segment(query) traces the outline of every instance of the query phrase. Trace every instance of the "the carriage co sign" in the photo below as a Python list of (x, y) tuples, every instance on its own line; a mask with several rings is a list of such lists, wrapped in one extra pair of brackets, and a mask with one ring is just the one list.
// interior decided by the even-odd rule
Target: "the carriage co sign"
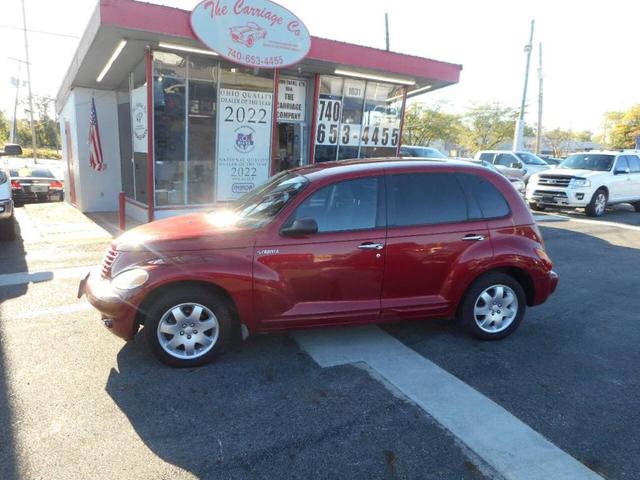
[(278, 68), (294, 64), (304, 58), (310, 49), (311, 41), (309, 33), (303, 22), (287, 9), (268, 0), (206, 0), (199, 3), (191, 13), (191, 27), (196, 36), (207, 46), (222, 56), (236, 63), (254, 67), (267, 68)]

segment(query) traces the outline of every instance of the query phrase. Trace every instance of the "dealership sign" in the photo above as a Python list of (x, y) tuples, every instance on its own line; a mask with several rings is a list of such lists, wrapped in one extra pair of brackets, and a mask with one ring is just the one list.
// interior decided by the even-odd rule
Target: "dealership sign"
[(287, 9), (268, 0), (206, 0), (199, 3), (191, 13), (191, 26), (194, 33), (204, 44), (222, 56), (234, 62), (248, 66), (273, 69), (295, 64), (304, 58), (310, 49), (311, 41), (309, 33), (303, 22)]

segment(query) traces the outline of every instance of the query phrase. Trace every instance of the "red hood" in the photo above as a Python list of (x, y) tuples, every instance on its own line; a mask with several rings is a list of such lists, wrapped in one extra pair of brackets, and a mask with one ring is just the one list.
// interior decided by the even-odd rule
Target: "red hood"
[(216, 225), (209, 213), (196, 213), (167, 218), (139, 226), (123, 234), (115, 240), (116, 249), (120, 251), (130, 251), (149, 250), (154, 252), (210, 250), (217, 249), (240, 248), (253, 246), (257, 230), (252, 228), (233, 226), (224, 226)]

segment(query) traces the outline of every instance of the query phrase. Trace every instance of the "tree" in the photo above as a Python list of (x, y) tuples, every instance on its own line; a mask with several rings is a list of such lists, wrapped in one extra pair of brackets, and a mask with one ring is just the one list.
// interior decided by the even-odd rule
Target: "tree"
[(568, 143), (574, 138), (575, 134), (570, 130), (565, 130), (558, 128), (544, 132), (544, 139), (546, 144), (552, 148), (554, 157), (559, 157), (567, 153), (570, 148)]
[(476, 105), (469, 109), (462, 117), (462, 127), (459, 132), (459, 142), (465, 147), (474, 152), (480, 150), (491, 149), (512, 138), (514, 133), (515, 123), (517, 116), (517, 111), (512, 108), (504, 106), (498, 103), (489, 103)]
[(4, 145), (8, 141), (10, 133), (10, 122), (5, 116), (4, 112), (0, 111), (0, 146)]
[[(54, 101), (52, 97), (33, 95), (34, 114), (34, 118), (36, 134), (36, 142), (39, 147), (54, 148), (58, 149), (60, 145), (60, 134), (58, 124), (49, 114), (50, 110), (50, 106)], [(32, 147), (32, 140), (29, 120), (25, 119), (18, 119), (18, 136), (22, 146)], [(26, 98), (22, 103), (26, 113), (28, 114), (28, 101)]]
[(580, 142), (591, 142), (593, 138), (593, 133), (589, 130), (582, 130), (584, 131), (579, 131), (574, 133), (573, 138), (573, 140)]
[(459, 128), (459, 120), (456, 115), (442, 111), (442, 104), (438, 104), (432, 107), (427, 107), (421, 104), (412, 104), (407, 110), (404, 117), (403, 144), (412, 145), (428, 146), (433, 142), (437, 140), (445, 142), (452, 142), (456, 139)]
[(608, 147), (616, 149), (623, 148), (634, 148), (636, 143), (636, 137), (640, 136), (640, 103), (631, 107), (629, 110), (621, 112), (610, 112), (605, 115), (606, 131), (604, 140)]

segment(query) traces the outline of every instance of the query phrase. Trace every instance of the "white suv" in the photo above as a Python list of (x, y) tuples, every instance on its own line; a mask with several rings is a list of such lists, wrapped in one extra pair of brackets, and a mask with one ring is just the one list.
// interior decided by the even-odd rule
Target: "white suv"
[(535, 174), (531, 177), (526, 190), (526, 199), (533, 210), (543, 210), (549, 207), (564, 208), (568, 207), (585, 208), (586, 214), (595, 217), (603, 215), (607, 205), (618, 203), (631, 203), (637, 212), (640, 212), (640, 155), (626, 151), (591, 151), (572, 154), (553, 171)]
[(493, 150), (480, 151), (475, 155), (475, 159), (489, 162), (495, 165), (500, 171), (509, 176), (520, 176), (527, 183), (532, 174), (545, 170), (550, 169), (550, 165), (545, 162), (544, 160), (529, 152), (521, 151)]

